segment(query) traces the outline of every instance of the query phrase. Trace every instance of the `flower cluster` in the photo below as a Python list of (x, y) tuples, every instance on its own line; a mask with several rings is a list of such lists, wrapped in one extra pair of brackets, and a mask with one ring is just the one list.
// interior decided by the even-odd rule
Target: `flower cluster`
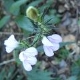
[[(57, 51), (59, 48), (59, 43), (63, 41), (62, 40), (61, 36), (58, 35), (58, 34), (54, 34), (50, 36), (46, 36), (48, 37), (44, 36), (42, 39), (43, 48), (45, 53), (48, 57), (50, 57), (54, 55), (54, 51)], [(22, 63), (25, 70), (30, 71), (32, 70), (32, 65), (35, 65), (37, 63), (37, 59), (36, 56), (38, 53), (37, 49), (33, 47), (30, 47), (25, 50), (21, 52), (20, 51), (19, 58)], [(11, 35), (8, 39), (4, 41), (5, 49), (6, 47), (6, 52), (9, 53), (11, 52), (18, 47), (20, 43), (15, 39), (14, 35)]]

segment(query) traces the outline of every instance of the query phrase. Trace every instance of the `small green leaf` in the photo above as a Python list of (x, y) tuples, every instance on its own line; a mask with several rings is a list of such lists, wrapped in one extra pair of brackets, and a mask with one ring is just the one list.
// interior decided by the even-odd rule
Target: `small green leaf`
[(14, 0), (4, 0), (4, 6), (6, 11), (9, 12), (10, 8), (14, 2)]
[(45, 4), (39, 7), (40, 12), (44, 12), (44, 10), (50, 6), (49, 4), (45, 5)]
[(74, 43), (76, 42), (61, 42), (60, 44), (60, 48), (64, 46), (69, 45)]
[(0, 80), (4, 80), (4, 78), (6, 74), (5, 69), (3, 67), (2, 70), (0, 72)]
[(54, 15), (45, 15), (44, 18), (44, 22), (50, 21), (49, 22), (49, 23), (56, 24), (60, 22), (60, 20), (58, 16)]
[(10, 9), (10, 12), (15, 15), (18, 15), (20, 8), (20, 6), (27, 2), (27, 0), (19, 0), (17, 1), (13, 4), (12, 5)]
[(9, 80), (12, 76), (15, 70), (15, 65), (11, 66), (10, 66), (8, 70), (9, 71), (5, 71), (7, 72), (6, 79), (7, 80)]
[(33, 32), (34, 31), (34, 27), (31, 21), (26, 17), (21, 15), (22, 16), (18, 16), (15, 21), (16, 21), (16, 22), (18, 26), (19, 27), (27, 31), (29, 31)]
[(19, 50), (14, 50), (13, 52), (13, 56), (17, 64), (20, 65), (21, 63), (21, 61), (19, 59), (19, 54), (18, 56)]
[(9, 21), (10, 17), (11, 16), (4, 16), (0, 21), (0, 28), (1, 28)]
[(44, 0), (36, 0), (32, 2), (27, 6), (39, 6), (37, 5), (43, 1)]

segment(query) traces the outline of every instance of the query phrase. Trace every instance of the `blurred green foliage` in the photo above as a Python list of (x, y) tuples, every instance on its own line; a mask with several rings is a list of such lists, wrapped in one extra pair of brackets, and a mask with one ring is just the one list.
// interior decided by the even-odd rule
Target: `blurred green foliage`
[[(12, 19), (12, 15), (14, 18), (13, 19), (16, 23), (18, 27), (22, 28), (23, 30), (34, 31), (34, 26), (26, 16), (26, 11), (27, 7), (32, 6), (34, 6), (39, 9), (41, 15), (43, 15), (44, 11), (45, 12), (45, 10), (47, 10), (47, 8), (48, 10), (49, 13), (46, 13), (44, 15), (44, 22), (48, 21), (49, 20), (50, 20), (49, 23), (54, 24), (56, 24), (60, 22), (60, 18), (56, 15), (58, 14), (54, 12), (57, 10), (53, 9), (49, 9), (48, 8), (51, 6), (52, 2), (53, 3), (55, 2), (52, 0), (48, 1), (48, 0), (47, 1), (45, 5), (43, 3), (45, 2), (42, 0), (30, 0), (32, 1), (28, 0), (3, 0), (4, 2), (4, 4), (3, 4), (5, 8), (5, 10), (7, 14), (6, 13), (6, 18), (2, 17), (3, 18), (0, 22), (3, 24), (1, 26), (0, 24), (1, 28), (0, 26), (1, 29), (11, 17)], [(43, 11), (43, 12), (42, 14), (42, 9)]]
[(41, 69), (34, 68), (32, 71), (28, 72), (27, 71), (28, 79), (29, 80), (50, 80), (53, 79), (49, 76), (53, 73), (47, 71), (39, 70)]

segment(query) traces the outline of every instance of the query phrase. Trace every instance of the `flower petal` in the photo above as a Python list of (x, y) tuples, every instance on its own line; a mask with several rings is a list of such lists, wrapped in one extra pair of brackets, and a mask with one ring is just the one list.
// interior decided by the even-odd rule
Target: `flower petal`
[(45, 54), (49, 57), (53, 56), (54, 54), (52, 48), (47, 46), (43, 46)]
[(35, 65), (37, 61), (36, 57), (28, 57), (27, 60), (28, 63), (32, 65)]
[(54, 42), (52, 47), (51, 45), (51, 47), (53, 51), (57, 51), (59, 49), (60, 45), (55, 43)]
[(4, 45), (11, 47), (17, 46), (17, 44), (19, 44), (17, 40), (15, 39), (14, 35), (11, 35), (8, 39), (4, 41)]
[(6, 52), (8, 53), (12, 52), (14, 48), (6, 47)]
[(57, 34), (52, 34), (54, 35), (48, 36), (48, 38), (50, 41), (50, 42), (54, 43), (58, 43), (62, 42), (62, 37), (61, 36)]
[(32, 66), (28, 63), (25, 61), (24, 60), (23, 65), (24, 69), (27, 71), (31, 71), (32, 70)]
[(24, 51), (22, 51), (19, 55), (19, 57), (20, 61), (24, 61), (25, 60), (24, 55)]
[(38, 53), (37, 49), (33, 47), (29, 47), (31, 48), (26, 49), (24, 54), (27, 56), (36, 56)]
[(8, 41), (12, 41), (14, 39), (14, 35), (11, 35), (8, 39), (4, 41), (4, 45), (8, 45), (10, 42)]
[[(4, 45), (6, 46), (6, 52), (8, 52), (9, 53), (17, 47), (18, 47), (19, 42), (15, 39), (14, 35), (11, 35), (8, 39), (4, 41)], [(10, 48), (11, 48), (11, 49), (10, 50)]]
[(43, 45), (48, 46), (53, 46), (53, 44), (45, 37), (43, 37), (42, 41)]

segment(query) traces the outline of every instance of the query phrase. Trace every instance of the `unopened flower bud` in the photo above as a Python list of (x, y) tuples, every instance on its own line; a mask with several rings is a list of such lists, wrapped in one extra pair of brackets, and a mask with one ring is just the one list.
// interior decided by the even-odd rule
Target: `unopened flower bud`
[(26, 10), (26, 14), (28, 18), (29, 18), (35, 22), (39, 21), (38, 20), (38, 11), (35, 7), (31, 6)]

